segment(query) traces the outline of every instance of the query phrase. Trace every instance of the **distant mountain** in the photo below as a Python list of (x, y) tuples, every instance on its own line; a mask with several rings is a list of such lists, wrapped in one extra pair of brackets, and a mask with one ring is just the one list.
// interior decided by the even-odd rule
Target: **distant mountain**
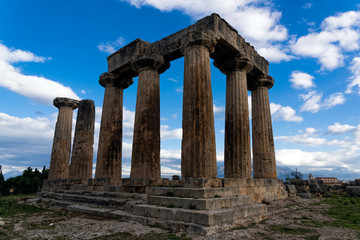
[[(313, 174), (315, 178), (316, 177), (335, 177), (339, 179), (340, 180), (349, 180), (360, 179), (360, 173), (344, 168), (339, 167), (332, 170), (328, 170), (308, 171), (300, 171), (303, 175), (303, 179), (308, 179), (308, 174)], [(278, 179), (283, 179), (284, 181), (287, 177), (291, 175), (292, 171), (295, 171), (295, 167), (294, 169), (292, 169), (286, 166), (277, 166), (277, 171)], [(223, 178), (224, 176), (224, 166), (218, 166), (217, 170), (218, 176), (218, 178)]]
[(277, 173), (278, 179), (280, 179), (287, 180), (285, 179), (291, 175), (291, 173), (296, 169), (291, 169), (288, 167), (281, 166), (277, 166)]
[(332, 170), (323, 170), (308, 172), (306, 172), (306, 176), (311, 173), (312, 175), (313, 173), (314, 177), (335, 177), (339, 179), (340, 180), (349, 180), (360, 179), (360, 173), (344, 168), (339, 167)]

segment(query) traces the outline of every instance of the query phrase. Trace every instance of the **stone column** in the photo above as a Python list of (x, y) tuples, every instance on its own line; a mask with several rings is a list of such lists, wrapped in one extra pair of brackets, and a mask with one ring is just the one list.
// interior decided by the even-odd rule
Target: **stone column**
[(210, 59), (210, 53), (213, 51), (215, 43), (213, 36), (202, 33), (194, 35), (190, 33), (184, 41), (182, 49), (184, 56), (184, 74), (183, 97), (183, 118), (182, 125), (183, 129), (181, 163), (182, 178), (217, 178), (217, 173), (215, 136), (214, 121), (213, 102), (211, 84)]
[(92, 178), (93, 158), (94, 131), (95, 117), (95, 108), (94, 101), (88, 99), (80, 101), (78, 111), (72, 152), (71, 162), (69, 168), (69, 179), (79, 179), (86, 180)]
[(222, 64), (214, 63), (216, 66), (219, 65), (220, 70), (227, 75), (226, 84), (226, 101), (225, 124), (225, 143), (224, 150), (225, 158), (224, 156), (225, 178), (251, 178), (252, 173), (251, 168), (251, 157), (250, 134), (248, 102), (247, 85), (247, 78), (246, 74), (251, 71), (253, 67), (252, 63), (245, 59), (237, 57)]
[(131, 171), (130, 178), (155, 179), (160, 179), (160, 97), (159, 74), (165, 71), (170, 66), (169, 63), (165, 62), (162, 56), (150, 56), (137, 59), (132, 64), (132, 69), (139, 73), (136, 106), (133, 142), (132, 150)]
[(56, 97), (53, 102), (54, 106), (59, 109), (53, 142), (51, 157), (50, 167), (48, 179), (52, 180), (57, 179), (67, 179), (69, 174), (69, 165), (71, 150), (71, 140), (72, 124), (73, 110), (78, 108), (79, 101), (73, 99)]
[(99, 82), (105, 89), (100, 131), (95, 178), (100, 179), (109, 179), (109, 184), (114, 185), (121, 184), (122, 170), (122, 164), (121, 160), (122, 156), (122, 131), (123, 109), (123, 90), (130, 86), (133, 82), (132, 77), (125, 75), (119, 76), (105, 72), (100, 77)]
[(253, 160), (254, 178), (259, 178), (276, 179), (277, 177), (275, 154), (273, 135), (270, 106), (268, 91), (274, 84), (274, 80), (269, 76), (263, 75), (258, 79), (250, 89), (252, 92), (252, 124), (253, 146)]

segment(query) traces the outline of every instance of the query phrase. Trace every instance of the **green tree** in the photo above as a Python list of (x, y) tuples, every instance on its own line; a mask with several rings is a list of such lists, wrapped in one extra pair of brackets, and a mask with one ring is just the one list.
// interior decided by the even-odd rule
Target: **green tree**
[(303, 174), (301, 172), (297, 171), (297, 168), (296, 170), (291, 172), (292, 179), (300, 180), (303, 179)]
[(4, 195), (2, 193), (3, 186), (5, 181), (2, 170), (2, 166), (0, 164), (0, 195)]
[(3, 195), (9, 195), (9, 193), (10, 189), (14, 189), (14, 194), (24, 194), (35, 193), (41, 188), (43, 180), (48, 178), (48, 176), (49, 170), (44, 166), (41, 172), (36, 168), (34, 170), (30, 167), (24, 170), (22, 175), (20, 176), (15, 177), (11, 177), (4, 181), (3, 182), (0, 186), (0, 193)]

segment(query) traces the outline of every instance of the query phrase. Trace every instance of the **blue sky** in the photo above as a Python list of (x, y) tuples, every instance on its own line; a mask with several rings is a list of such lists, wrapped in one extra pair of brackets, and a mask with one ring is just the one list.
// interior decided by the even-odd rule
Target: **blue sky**
[[(360, 172), (360, 70), (360, 1), (312, 0), (228, 0), (224, 1), (214, 0), (102, 0), (55, 1), (25, 0), (1, 0), (0, 5), (0, 162), (6, 174), (18, 174), (28, 166), (35, 167), (49, 166), (52, 141), (57, 114), (57, 109), (51, 104), (54, 97), (61, 96), (94, 100), (96, 105), (95, 162), (104, 89), (98, 83), (98, 76), (107, 70), (106, 56), (138, 38), (152, 43), (192, 24), (201, 18), (215, 12), (225, 19), (270, 62), (270, 74), (275, 80), (275, 86), (269, 91), (271, 104), (277, 164), (306, 171), (327, 170), (342, 167), (351, 171)], [(180, 164), (183, 67), (183, 58), (170, 63), (171, 68), (160, 76), (161, 108), (161, 162), (163, 174), (180, 174)], [(225, 97), (225, 76), (212, 65), (212, 84), (214, 101), (217, 154), (218, 164), (223, 164)], [(123, 175), (129, 174), (137, 84), (136, 78), (135, 83), (124, 92)], [(74, 111), (74, 127), (76, 118)]]

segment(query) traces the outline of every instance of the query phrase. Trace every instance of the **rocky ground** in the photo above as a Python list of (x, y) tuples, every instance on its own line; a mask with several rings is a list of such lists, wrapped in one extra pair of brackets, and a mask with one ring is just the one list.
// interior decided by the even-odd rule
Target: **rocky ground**
[(269, 218), (260, 223), (244, 227), (240, 227), (224, 233), (219, 233), (209, 236), (200, 236), (182, 233), (177, 233), (152, 226), (144, 226), (137, 223), (122, 222), (112, 219), (107, 219), (65, 211), (44, 211), (4, 217), (0, 221), (0, 239), (48, 239), (61, 240), (69, 239), (73, 240), (78, 239), (101, 239), (108, 240), (117, 239), (126, 240), (134, 239), (138, 240), (143, 239), (177, 239), (181, 240), (190, 239), (200, 240), (223, 239), (284, 239), (288, 240), (295, 239), (315, 240), (336, 239), (360, 239), (360, 234), (356, 231), (348, 228), (336, 227), (332, 223), (336, 220), (326, 216), (325, 212), (327, 212), (330, 206), (326, 204), (322, 204), (320, 199), (301, 199), (297, 197), (285, 200), (269, 203)]

